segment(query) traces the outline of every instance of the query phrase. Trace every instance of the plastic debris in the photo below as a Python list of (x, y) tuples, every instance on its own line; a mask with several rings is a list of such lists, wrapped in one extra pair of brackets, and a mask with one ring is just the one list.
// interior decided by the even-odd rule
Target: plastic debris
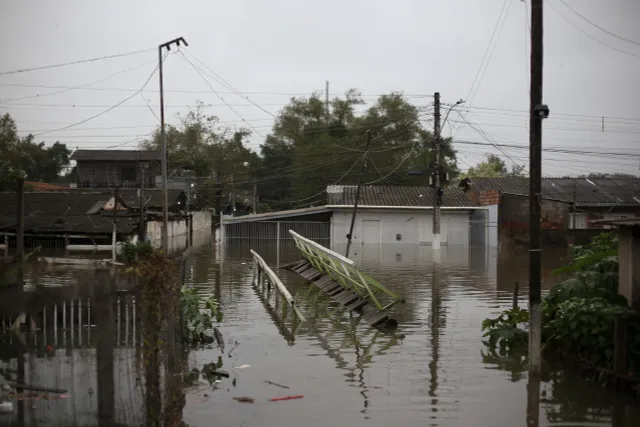
[(254, 403), (254, 399), (249, 397), (233, 397), (233, 399), (239, 402), (248, 403)]
[(251, 365), (247, 364), (243, 364), (243, 365), (235, 367), (233, 368), (236, 369), (245, 369), (251, 367)]

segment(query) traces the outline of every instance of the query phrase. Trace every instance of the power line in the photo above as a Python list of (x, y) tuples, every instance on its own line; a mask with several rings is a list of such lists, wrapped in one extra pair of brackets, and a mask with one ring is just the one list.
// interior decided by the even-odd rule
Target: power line
[(636, 45), (636, 46), (640, 46), (640, 42), (634, 40), (628, 39), (612, 32), (602, 27), (590, 20), (567, 4), (564, 0), (559, 0), (564, 6), (576, 15), (586, 22), (609, 35), (614, 37), (620, 40)]
[(562, 13), (559, 12), (551, 2), (548, 2), (548, 6), (563, 20), (580, 32), (596, 42), (605, 46), (611, 49), (632, 57), (640, 58), (640, 56), (622, 49), (616, 47), (588, 33), (565, 17)]
[(134, 55), (148, 52), (156, 50), (152, 48), (153, 49), (146, 49), (134, 51), (112, 55), (99, 57), (80, 60), (57, 64), (47, 65), (29, 68), (20, 69), (8, 71), (0, 72), (0, 76), (4, 75), (8, 75), (39, 70), (49, 69), (73, 65), (84, 63), (93, 62), (101, 60), (110, 59), (121, 57)]
[[(137, 92), (137, 88), (118, 88), (114, 87), (100, 88), (89, 87), (63, 86), (40, 85), (26, 84), (18, 84), (0, 83), (0, 87), (36, 88), (45, 89), (85, 90), (90, 91)], [(309, 92), (243, 92), (244, 95), (273, 96), (285, 96), (289, 97), (294, 96), (305, 97), (314, 95), (315, 91)], [(200, 94), (207, 94), (211, 91), (201, 90), (164, 90), (165, 93)], [(423, 94), (411, 93), (407, 94), (401, 93), (404, 98), (428, 98), (434, 96), (429, 94)], [(379, 97), (386, 94), (368, 94), (358, 93), (362, 97)], [(238, 94), (236, 91), (218, 91), (218, 93), (228, 95)], [(332, 92), (330, 96), (339, 96), (344, 95), (344, 93)], [(160, 92), (156, 89), (148, 89), (147, 92)]]
[[(158, 70), (159, 66), (156, 66), (153, 71), (149, 76), (137, 93), (132, 94), (116, 104), (99, 113), (81, 121), (73, 124), (56, 129), (45, 132), (42, 132), (32, 136), (36, 137), (49, 133), (57, 132), (64, 130), (83, 124), (89, 121), (101, 116), (118, 107), (129, 100), (142, 91), (152, 78)], [(164, 61), (168, 55), (166, 53), (162, 60)]]
[(97, 84), (102, 83), (109, 80), (114, 77), (120, 74), (139, 69), (145, 66), (156, 62), (154, 59), (153, 61), (149, 61), (135, 67), (123, 70), (118, 71), (102, 79), (89, 83), (72, 87), (67, 88), (53, 92), (40, 94), (31, 95), (18, 98), (15, 98), (0, 100), (0, 103), (24, 100), (24, 99), (39, 98), (55, 95), (67, 92), (74, 89), (83, 88)]

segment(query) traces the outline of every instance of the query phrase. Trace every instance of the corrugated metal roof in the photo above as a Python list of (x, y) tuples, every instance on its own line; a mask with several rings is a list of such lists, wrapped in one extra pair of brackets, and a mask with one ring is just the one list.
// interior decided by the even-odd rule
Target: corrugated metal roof
[[(610, 178), (604, 179), (566, 178), (542, 178), (542, 198), (561, 200), (572, 202), (575, 193), (577, 204), (586, 205), (614, 205), (618, 204), (633, 205), (640, 205), (640, 179), (616, 179)], [(525, 195), (529, 194), (529, 177), (479, 178), (471, 177), (471, 187), (482, 191), (497, 190), (505, 193)]]
[(162, 158), (160, 151), (132, 150), (77, 150), (71, 155), (70, 160), (81, 161), (160, 161)]
[[(360, 206), (388, 206), (411, 207), (429, 207), (434, 205), (434, 189), (429, 187), (407, 186), (362, 186), (359, 203)], [(329, 186), (327, 189), (327, 205), (334, 205), (351, 206), (355, 203), (356, 186)], [(474, 205), (467, 197), (463, 190), (457, 187), (449, 187), (444, 190), (443, 202), (441, 206), (446, 207), (473, 207)]]

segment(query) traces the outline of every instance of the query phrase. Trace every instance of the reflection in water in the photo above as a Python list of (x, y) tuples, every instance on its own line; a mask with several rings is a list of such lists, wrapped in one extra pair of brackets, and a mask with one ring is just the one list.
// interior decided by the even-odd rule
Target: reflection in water
[[(227, 350), (205, 349), (191, 354), (191, 366), (214, 370), (224, 366), (231, 377), (217, 384), (217, 377), (209, 375), (207, 382), (188, 389), (184, 420), (193, 427), (214, 425), (227, 426), (352, 426), (426, 425), (457, 427), (489, 425), (509, 427), (537, 421), (540, 426), (637, 426), (640, 412), (636, 404), (558, 369), (544, 374), (539, 392), (527, 386), (526, 359), (508, 360), (482, 352), (480, 321), (511, 305), (511, 289), (516, 280), (524, 290), (526, 283), (526, 254), (508, 258), (484, 248), (443, 247), (436, 257), (432, 248), (409, 245), (384, 245), (357, 251), (358, 261), (372, 276), (406, 298), (406, 304), (395, 307), (393, 315), (400, 323), (397, 333), (386, 334), (359, 323), (359, 316), (344, 312), (338, 304), (294, 274), (277, 270), (308, 319), (291, 339), (279, 331), (283, 325), (291, 332), (291, 319), (282, 320), (281, 313), (270, 313), (251, 285), (250, 247), (257, 250), (268, 262), (285, 264), (300, 259), (294, 248), (282, 243), (280, 256), (276, 257), (272, 243), (247, 241), (227, 246), (222, 254), (209, 244), (197, 248), (187, 267), (187, 278), (203, 295), (217, 297), (225, 317), (220, 327)], [(22, 368), (25, 381), (69, 390), (71, 397), (56, 401), (24, 401), (22, 415), (28, 425), (97, 425), (100, 395), (106, 388), (98, 378), (98, 343), (107, 344), (106, 335), (113, 335), (113, 404), (115, 421), (131, 427), (140, 425), (144, 412), (140, 380), (141, 362), (135, 351), (140, 341), (140, 312), (135, 293), (121, 292), (102, 299), (113, 307), (114, 331), (100, 336), (109, 327), (98, 321), (95, 295), (88, 297), (75, 293), (65, 302), (47, 305), (45, 317), (50, 321), (23, 341), (33, 348), (7, 357), (5, 341), (0, 343), (1, 368)], [(48, 296), (49, 284), (90, 283), (80, 271), (52, 269), (29, 274), (29, 292)], [(303, 394), (305, 398), (290, 402), (270, 403), (269, 398)], [(0, 415), (0, 426), (17, 425), (18, 409), (8, 417)], [(545, 259), (545, 272), (563, 263), (559, 254)], [(256, 399), (253, 405), (232, 400), (243, 395)], [(34, 310), (33, 316), (38, 326), (44, 310)], [(0, 297), (0, 309), (10, 311), (13, 304), (4, 304)], [(535, 402), (539, 398), (539, 411), (526, 409)], [(105, 398), (103, 406), (112, 407), (110, 400)], [(47, 345), (52, 343), (53, 351), (47, 354)], [(547, 276), (547, 286), (555, 280)]]

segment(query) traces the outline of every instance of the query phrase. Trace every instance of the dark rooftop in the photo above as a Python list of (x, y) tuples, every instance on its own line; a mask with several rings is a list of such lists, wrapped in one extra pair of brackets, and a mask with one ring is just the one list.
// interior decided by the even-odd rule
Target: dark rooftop
[[(362, 186), (360, 196), (359, 205), (363, 207), (370, 206), (376, 206), (419, 207), (429, 207), (434, 205), (434, 189), (429, 187), (407, 186)], [(327, 204), (333, 206), (337, 205), (344, 206), (353, 206), (355, 200), (356, 186), (344, 186), (336, 185), (327, 187)], [(472, 207), (474, 206), (462, 189), (455, 187), (450, 187), (445, 189), (443, 199), (442, 207)]]
[[(108, 233), (112, 228), (112, 217), (96, 214), (105, 203), (112, 197), (108, 194), (96, 192), (88, 193), (66, 192), (27, 192), (25, 196), (25, 233)], [(0, 229), (14, 231), (16, 227), (16, 193), (6, 193), (0, 193)], [(138, 222), (137, 218), (122, 217), (118, 221), (118, 232), (129, 232), (135, 229)]]
[[(604, 179), (569, 178), (542, 178), (542, 198), (572, 202), (575, 192), (576, 204), (587, 205), (640, 205), (640, 178), (634, 179), (629, 178), (621, 179), (608, 178)], [(529, 195), (529, 177), (479, 178), (470, 177), (471, 187), (481, 191), (496, 190), (506, 193), (524, 195)]]
[(70, 160), (81, 161), (157, 161), (161, 161), (161, 151), (133, 150), (77, 150), (71, 155)]

